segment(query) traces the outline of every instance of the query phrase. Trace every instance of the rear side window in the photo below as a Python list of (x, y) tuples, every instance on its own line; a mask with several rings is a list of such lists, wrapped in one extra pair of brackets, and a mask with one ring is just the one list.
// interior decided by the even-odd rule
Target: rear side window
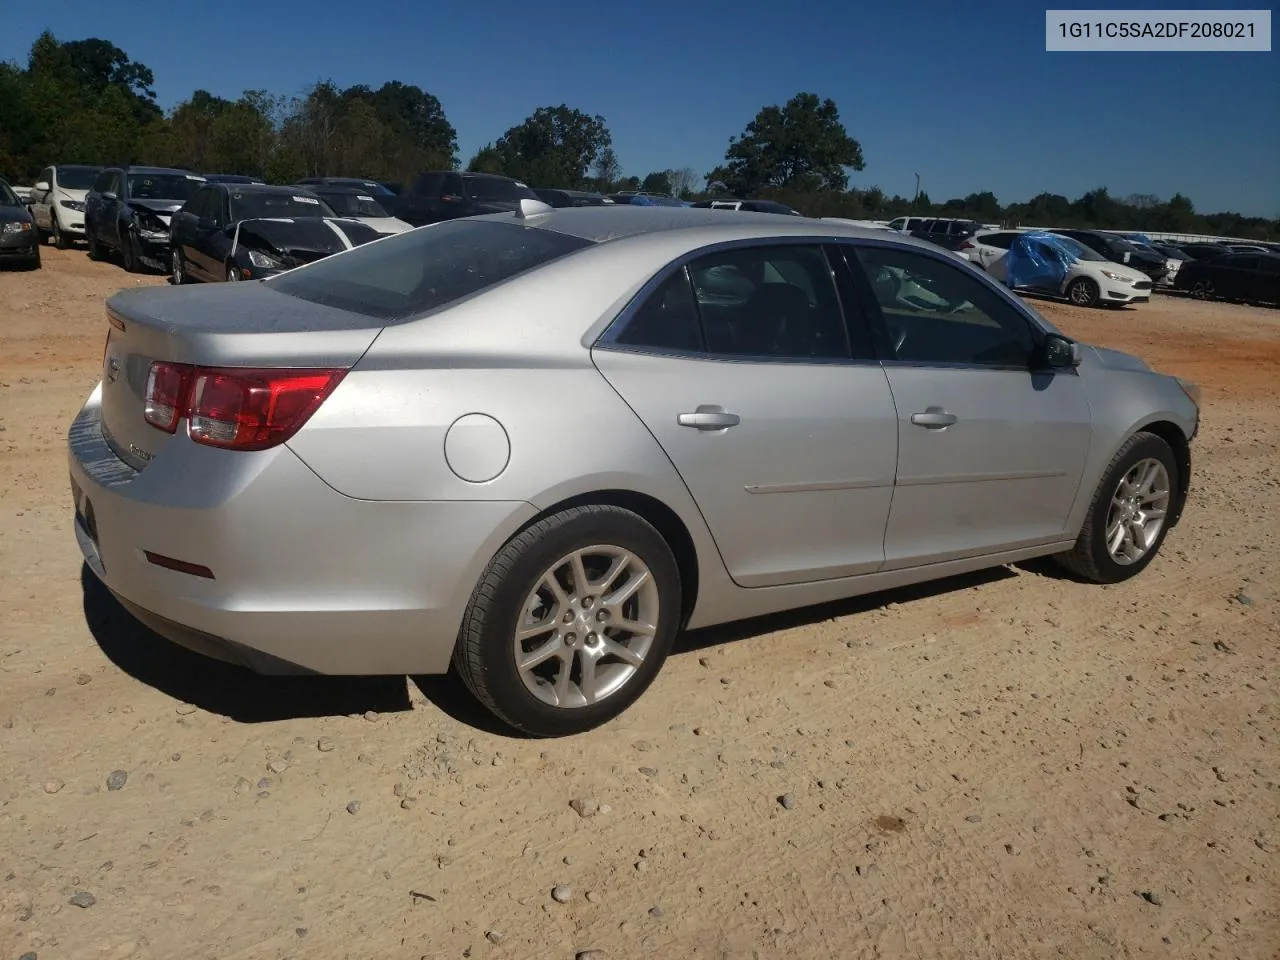
[(648, 297), (627, 323), (616, 339), (618, 344), (661, 351), (692, 352), (705, 352), (698, 307), (686, 269), (682, 267), (674, 273)]
[(977, 236), (973, 238), (977, 243), (1006, 250), (1010, 249), (1014, 234), (1005, 232), (1007, 233), (996, 233)]
[(512, 223), (455, 220), (408, 232), (337, 255), (265, 281), (278, 291), (307, 301), (364, 314), (385, 321), (400, 321), (446, 306), (537, 267), (591, 245), (591, 241), (561, 233)]
[(410, 192), (416, 195), (432, 197), (439, 195), (444, 175), (440, 173), (420, 175), (414, 182)]

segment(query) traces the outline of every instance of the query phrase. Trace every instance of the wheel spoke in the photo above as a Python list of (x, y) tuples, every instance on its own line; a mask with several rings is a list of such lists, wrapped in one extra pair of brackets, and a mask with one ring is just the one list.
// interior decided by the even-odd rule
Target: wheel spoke
[(634, 635), (647, 636), (652, 636), (656, 633), (656, 629), (655, 625), (648, 623), (624, 618), (616, 621), (610, 625), (618, 629)]
[(1118, 520), (1108, 529), (1106, 536), (1108, 549), (1109, 553), (1114, 554), (1119, 550), (1124, 538), (1124, 524)]
[(545, 574), (539, 584), (539, 587), (545, 587), (552, 592), (556, 600), (557, 610), (562, 609), (564, 605), (568, 602), (569, 598), (559, 582), (554, 570)]
[(581, 674), (578, 686), (583, 699), (589, 704), (595, 702), (597, 698), (597, 657), (587, 654), (579, 657), (580, 672)]
[(522, 642), (552, 631), (558, 626), (559, 616), (559, 606), (556, 611), (548, 617), (536, 623), (527, 625), (519, 629), (516, 635), (517, 641)]
[(574, 595), (580, 598), (590, 592), (588, 580), (583, 559), (582, 551), (577, 551), (572, 556), (570, 563), (573, 582)]
[(629, 552), (623, 552), (616, 557), (611, 564), (609, 569), (599, 581), (599, 585), (602, 591), (607, 591), (624, 571), (628, 569), (634, 558)]
[(604, 603), (610, 607), (620, 607), (635, 595), (650, 579), (649, 571), (645, 570), (635, 573), (616, 591), (604, 598)]
[(571, 683), (572, 667), (576, 653), (573, 649), (562, 648), (560, 654), (561, 663), (554, 684), (554, 691), (556, 696), (557, 704), (563, 706), (568, 696)]
[(625, 662), (634, 667), (640, 667), (643, 662), (643, 657), (628, 647), (606, 636), (604, 640), (604, 652)]
[(519, 666), (522, 671), (532, 670), (552, 657), (561, 653), (562, 647), (561, 639), (557, 636), (549, 639), (543, 644), (528, 653), (520, 662)]

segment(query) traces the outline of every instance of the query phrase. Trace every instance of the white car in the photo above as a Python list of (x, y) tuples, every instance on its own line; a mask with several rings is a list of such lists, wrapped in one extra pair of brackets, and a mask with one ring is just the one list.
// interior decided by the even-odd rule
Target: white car
[(917, 229), (928, 217), (915, 217), (901, 216), (890, 221), (887, 225), (889, 229), (905, 234), (909, 234)]
[[(1041, 283), (1016, 287), (1064, 298), (1079, 306), (1118, 305), (1149, 302), (1153, 284), (1150, 278), (1137, 268), (1111, 262), (1092, 250), (1067, 237), (1051, 234), (1053, 241), (1070, 250), (1076, 258), (1068, 266), (1061, 280), (1046, 277)], [(964, 243), (957, 252), (967, 256), (972, 264), (1003, 284), (1009, 284), (1008, 258), (1014, 241), (1032, 231), (980, 231)], [(1026, 243), (1035, 243), (1036, 239), (1027, 239)]]
[(307, 184), (306, 189), (326, 202), (340, 218), (357, 220), (364, 223), (383, 235), (399, 234), (414, 229), (411, 224), (393, 216), (382, 204), (389, 199), (385, 196), (376, 196), (350, 187), (321, 184)]
[(48, 166), (41, 171), (32, 190), (31, 207), (37, 229), (43, 237), (50, 237), (58, 249), (68, 249), (73, 241), (85, 239), (84, 213), (87, 193), (102, 168), (97, 166), (66, 164)]

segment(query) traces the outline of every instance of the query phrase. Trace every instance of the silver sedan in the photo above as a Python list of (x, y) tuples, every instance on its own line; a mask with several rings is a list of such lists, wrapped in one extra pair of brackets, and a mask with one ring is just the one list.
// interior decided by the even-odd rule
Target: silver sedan
[(1198, 411), (1196, 388), (1124, 354), (1073, 342), (1007, 291), (933, 246), (881, 231), (793, 217), (674, 208), (548, 208), (527, 200), (519, 212), (442, 223), (375, 242), (258, 283), (128, 291), (110, 298), (103, 377), (69, 430), (78, 543), (90, 568), (137, 618), (176, 642), (264, 673), (425, 674), (457, 670), (478, 699), (514, 728), (545, 737), (580, 732), (620, 714), (652, 683), (678, 632), (1051, 554), (1078, 577), (1109, 584), (1137, 574), (1152, 560), (1185, 504)]

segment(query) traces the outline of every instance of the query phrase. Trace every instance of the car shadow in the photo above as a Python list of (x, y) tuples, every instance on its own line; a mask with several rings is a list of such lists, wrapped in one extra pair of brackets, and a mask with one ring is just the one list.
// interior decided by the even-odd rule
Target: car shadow
[(806, 626), (829, 620), (866, 613), (893, 604), (908, 604), (925, 598), (963, 591), (1018, 576), (1009, 566), (1000, 566), (923, 583), (781, 612), (750, 619), (684, 632), (677, 638), (672, 651), (673, 656), (699, 652), (709, 648), (764, 634)]
[(181, 701), (243, 723), (258, 723), (297, 718), (408, 711), (411, 706), (404, 677), (261, 676), (241, 667), (204, 657), (160, 637), (129, 614), (86, 565), (81, 568), (84, 619), (93, 637), (111, 662), (139, 681)]
[[(85, 620), (94, 638), (111, 662), (134, 678), (181, 701), (246, 724), (297, 718), (409, 711), (412, 707), (404, 677), (265, 676), (197, 654), (160, 637), (129, 614), (85, 565), (81, 574)], [(1011, 567), (1001, 566), (920, 584), (681, 633), (670, 654), (675, 658), (756, 636), (869, 612), (893, 604), (907, 604), (930, 597), (959, 592), (1018, 576)], [(432, 705), (459, 724), (507, 739), (524, 739), (528, 736), (505, 726), (472, 696), (453, 669), (446, 675), (414, 675), (407, 678)], [(1053, 576), (1066, 575), (1055, 565), (1031, 561), (1017, 566), (1031, 573)]]

